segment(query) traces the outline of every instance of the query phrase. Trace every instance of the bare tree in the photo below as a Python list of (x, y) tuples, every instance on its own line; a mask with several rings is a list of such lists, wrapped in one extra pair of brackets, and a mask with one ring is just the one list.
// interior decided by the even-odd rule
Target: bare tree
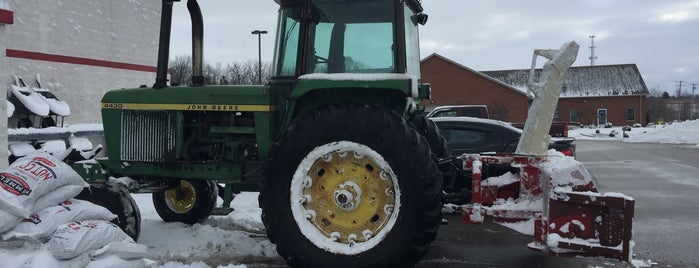
[(221, 78), (224, 76), (223, 71), (222, 65), (220, 62), (213, 65), (212, 65), (208, 63), (205, 64), (204, 69), (204, 75), (206, 79), (206, 83), (209, 84), (221, 84)]
[(675, 110), (671, 108), (671, 104), (669, 102), (669, 97), (663, 97), (668, 92), (664, 92), (661, 97), (651, 97), (647, 98), (647, 112), (648, 116), (647, 121), (649, 122), (664, 121), (669, 121), (675, 118), (677, 114)]
[(509, 111), (506, 105), (503, 105), (499, 103), (492, 104), (492, 108), (490, 114), (491, 118), (497, 120), (503, 121), (507, 121)]
[(177, 56), (169, 62), (170, 80), (171, 85), (188, 85), (191, 79), (192, 75), (192, 60), (191, 56)]
[[(249, 60), (242, 63), (238, 62), (228, 63), (224, 67), (222, 63), (211, 64), (204, 61), (204, 76), (207, 84), (217, 84), (246, 85), (257, 84), (258, 78), (258, 61), (253, 60)], [(177, 56), (169, 62), (170, 70), (170, 77), (171, 85), (187, 85), (191, 84), (192, 68), (192, 58), (189, 56)], [(262, 62), (262, 78), (263, 84), (270, 79), (272, 70), (271, 63)]]

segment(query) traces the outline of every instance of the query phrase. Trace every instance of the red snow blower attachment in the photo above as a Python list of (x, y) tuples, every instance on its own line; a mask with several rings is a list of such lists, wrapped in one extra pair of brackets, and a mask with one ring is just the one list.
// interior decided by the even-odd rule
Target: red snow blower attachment
[[(574, 42), (565, 43), (559, 50), (535, 50), (527, 86), (534, 96), (520, 141), (514, 154), (503, 154), (492, 156), (462, 155), (464, 172), (472, 174), (472, 202), (461, 207), (463, 223), (481, 223), (484, 216), (492, 216), (496, 222), (528, 221), (530, 225), (521, 232), (534, 234), (534, 240), (528, 247), (537, 250), (546, 250), (553, 255), (578, 256), (604, 256), (629, 261), (631, 256), (634, 202), (632, 198), (616, 193), (600, 194), (597, 189), (594, 178), (580, 162), (556, 152), (547, 152), (550, 137), (548, 133), (565, 78), (565, 74), (576, 58), (579, 46)], [(543, 66), (539, 81), (534, 81), (537, 55), (549, 59)]]
[[(534, 241), (528, 245), (531, 249), (543, 251), (548, 250), (551, 255), (572, 256), (602, 256), (616, 258), (626, 261), (630, 260), (634, 203), (632, 198), (616, 193), (601, 194), (597, 191), (593, 177), (582, 164), (571, 157), (560, 155), (552, 155), (545, 157), (532, 157), (516, 155), (483, 156), (477, 155), (464, 155), (464, 170), (472, 172), (472, 203), (461, 207), (462, 213), (461, 218), (464, 223), (482, 223), (485, 216), (492, 216), (494, 221), (510, 223), (520, 221), (527, 221), (534, 226), (525, 233), (534, 235)], [(507, 166), (520, 170), (516, 173), (509, 173), (499, 176), (482, 179), (482, 170), (495, 166)]]

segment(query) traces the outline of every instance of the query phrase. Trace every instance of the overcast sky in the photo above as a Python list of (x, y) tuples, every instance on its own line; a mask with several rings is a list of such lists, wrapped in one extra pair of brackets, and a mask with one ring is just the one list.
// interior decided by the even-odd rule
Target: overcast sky
[[(575, 66), (590, 65), (590, 35), (595, 34), (597, 65), (636, 63), (649, 89), (667, 91), (674, 95), (677, 90), (677, 81), (685, 81), (682, 91), (691, 93), (693, 83), (699, 83), (699, 0), (591, 0), (575, 1), (463, 0), (422, 0), (425, 11), (429, 16), (429, 21), (421, 30), (421, 54), (423, 58), (433, 53), (437, 53), (470, 68), (481, 71), (511, 69), (525, 69), (529, 67), (533, 49), (559, 48), (564, 42), (575, 41), (581, 46)], [(249, 60), (257, 60), (258, 46), (257, 36), (250, 33), (254, 29), (266, 30), (270, 33), (262, 36), (262, 61), (272, 61), (278, 4), (271, 0), (210, 1), (200, 1), (205, 23), (205, 59), (211, 63), (243, 62)], [(191, 48), (188, 15), (183, 1), (175, 4), (175, 22), (173, 26), (171, 55), (189, 55)]]

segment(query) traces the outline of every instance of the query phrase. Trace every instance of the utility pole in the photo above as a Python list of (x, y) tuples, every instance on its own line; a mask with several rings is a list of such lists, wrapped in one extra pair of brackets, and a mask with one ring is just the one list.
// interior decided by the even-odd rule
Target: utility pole
[(256, 35), (258, 35), (258, 84), (262, 84), (262, 80), (261, 59), (261, 36), (262, 34), (266, 34), (269, 33), (265, 30), (255, 30), (251, 32), (251, 34)]
[(591, 40), (591, 47), (590, 45), (591, 52), (591, 56), (589, 57), (590, 61), (590, 66), (594, 66), (596, 62), (595, 62), (598, 57), (596, 56), (595, 55), (595, 50), (596, 46), (594, 44), (594, 38), (597, 36), (593, 35), (590, 35), (589, 37)]
[(677, 106), (678, 116), (677, 120), (679, 121), (683, 120), (681, 119), (682, 103), (681, 97), (682, 87), (682, 83), (685, 81), (676, 81), (678, 87), (677, 94)]
[(694, 116), (696, 111), (695, 106), (696, 106), (695, 101), (695, 92), (697, 84), (698, 83), (693, 83), (692, 86), (692, 112), (690, 118), (692, 120), (694, 120)]

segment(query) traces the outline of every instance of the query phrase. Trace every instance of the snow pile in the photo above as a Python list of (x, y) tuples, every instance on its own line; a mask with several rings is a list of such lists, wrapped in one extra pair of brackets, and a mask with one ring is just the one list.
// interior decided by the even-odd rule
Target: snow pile
[(636, 133), (627, 140), (629, 142), (658, 143), (681, 144), (692, 144), (699, 145), (699, 120), (694, 120), (692, 121), (686, 121), (649, 129), (645, 130), (640, 133)]
[[(621, 126), (609, 128), (592, 128), (584, 127), (569, 130), (569, 136), (581, 140), (616, 140), (628, 142), (641, 143), (681, 144), (694, 146), (699, 149), (699, 120), (687, 121), (661, 125), (655, 125), (644, 127), (634, 127), (629, 131), (624, 131)], [(625, 133), (629, 138), (624, 138)], [(614, 132), (616, 135), (609, 135)]]
[(42, 134), (58, 134), (69, 133), (97, 131), (103, 131), (103, 124), (93, 123), (91, 124), (79, 124), (67, 125), (63, 127), (34, 128), (7, 129), (8, 135), (19, 135)]
[(199, 267), (203, 268), (216, 267), (244, 267), (246, 266), (229, 266), (241, 262), (283, 262), (276, 252), (275, 247), (266, 237), (264, 226), (261, 221), (261, 212), (257, 200), (259, 193), (253, 192), (242, 192), (236, 196), (231, 205), (234, 211), (226, 216), (212, 216), (200, 224), (188, 225), (181, 223), (167, 223), (162, 221), (155, 211), (150, 194), (132, 194), (142, 214), (142, 231), (138, 243), (149, 246), (148, 258), (158, 262), (157, 267), (179, 268), (184, 267)]

